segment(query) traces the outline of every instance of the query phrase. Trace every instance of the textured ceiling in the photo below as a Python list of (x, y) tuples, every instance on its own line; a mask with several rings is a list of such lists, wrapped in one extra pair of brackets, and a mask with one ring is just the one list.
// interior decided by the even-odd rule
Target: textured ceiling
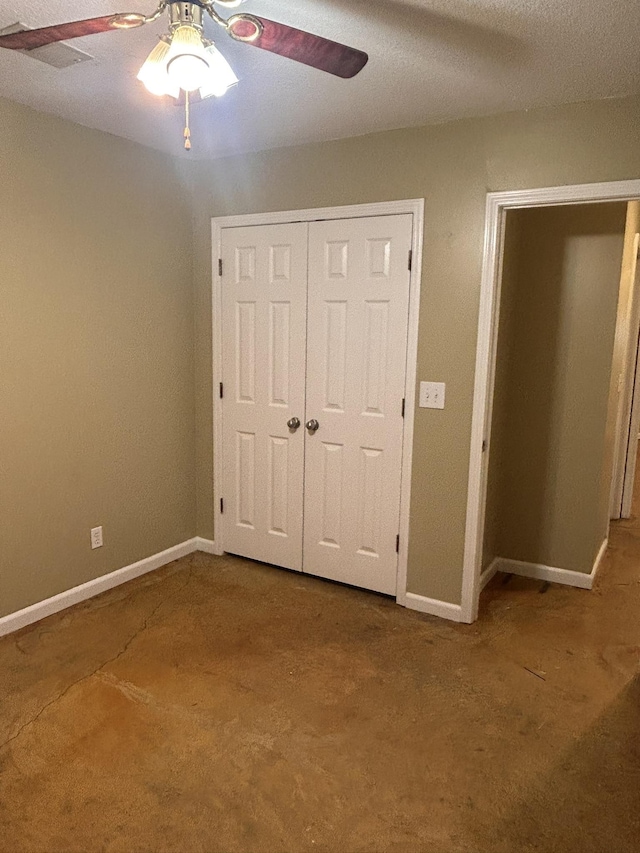
[[(242, 8), (368, 51), (370, 62), (357, 78), (345, 81), (231, 40), (211, 22), (207, 30), (235, 69), (241, 83), (223, 98), (203, 102), (193, 109), (193, 157), (217, 157), (232, 153), (359, 135), (379, 130), (441, 122), (457, 118), (567, 102), (621, 96), (640, 91), (640, 2), (634, 0), (361, 0), (246, 0)], [(182, 154), (182, 110), (167, 99), (155, 99), (134, 77), (165, 25), (166, 15), (160, 21), (137, 30), (105, 33), (70, 42), (95, 58), (65, 69), (55, 69), (22, 54), (0, 49), (0, 95), (70, 120), (176, 154)], [(32, 27), (123, 11), (153, 12), (155, 0), (0, 0), (0, 28), (19, 21)]]

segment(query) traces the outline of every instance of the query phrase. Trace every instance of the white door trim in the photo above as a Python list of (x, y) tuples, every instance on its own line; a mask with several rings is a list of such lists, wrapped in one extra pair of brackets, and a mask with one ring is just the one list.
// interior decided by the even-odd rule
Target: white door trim
[[(629, 419), (623, 423), (624, 434), (623, 443), (623, 450), (625, 463), (623, 477), (623, 487), (621, 501), (621, 518), (630, 518), (632, 513), (632, 504), (637, 467), (638, 439), (640, 428), (640, 347), (636, 346), (636, 357), (634, 361), (634, 372), (631, 381), (632, 386)], [(638, 335), (636, 335), (636, 345), (638, 341)]]
[[(640, 235), (635, 234), (632, 250), (631, 267), (632, 272), (628, 300), (626, 307), (627, 316), (624, 322), (619, 319), (623, 308), (619, 301), (614, 344), (614, 356), (619, 337), (624, 338), (621, 384), (615, 424), (615, 440), (613, 462), (613, 474), (610, 495), (610, 517), (613, 521), (624, 517), (625, 485), (629, 473), (633, 484), (633, 473), (628, 470), (630, 435), (635, 376), (635, 369), (629, 370), (631, 359), (635, 365), (637, 359), (638, 337), (640, 333), (640, 303), (637, 292), (636, 281), (638, 242)], [(628, 220), (625, 224), (625, 242), (622, 261), (622, 273), (626, 272), (625, 267), (628, 233)], [(635, 469), (635, 455), (632, 462)], [(632, 495), (628, 495), (630, 504)], [(620, 287), (622, 291), (622, 274)], [(627, 206), (627, 221), (629, 215)]]
[(488, 193), (487, 199), (474, 389), (462, 588), (462, 622), (473, 622), (477, 618), (480, 589), (480, 579), (490, 440), (500, 299), (505, 212), (510, 209), (615, 201), (629, 201), (640, 197), (640, 180), (621, 181)]
[(640, 354), (638, 344), (640, 333), (640, 301), (638, 291), (640, 284), (640, 266), (639, 262), (640, 244), (640, 235), (636, 233), (633, 241), (632, 278), (631, 286), (632, 290), (633, 308), (628, 336), (624, 380), (625, 407), (618, 430), (619, 454), (619, 470), (615, 471), (620, 480), (620, 500), (616, 508), (619, 512), (619, 517), (626, 518), (631, 517), (636, 470), (636, 464), (638, 448), (638, 431), (640, 424), (640, 401), (639, 382)]
[(411, 481), (417, 371), (418, 332), (424, 222), (424, 199), (405, 200), (324, 208), (217, 217), (212, 219), (212, 305), (213, 367), (214, 509), (215, 544), (218, 554), (224, 553), (223, 529), (217, 488), (222, 479), (222, 454), (215, 451), (222, 446), (222, 423), (219, 393), (222, 365), (221, 308), (221, 280), (217, 270), (220, 256), (221, 232), (223, 228), (367, 217), (409, 213), (413, 215), (412, 250), (412, 265), (410, 283), (406, 376), (405, 381), (405, 414), (403, 430), (403, 445), (398, 567), (396, 598), (397, 604), (406, 605)]

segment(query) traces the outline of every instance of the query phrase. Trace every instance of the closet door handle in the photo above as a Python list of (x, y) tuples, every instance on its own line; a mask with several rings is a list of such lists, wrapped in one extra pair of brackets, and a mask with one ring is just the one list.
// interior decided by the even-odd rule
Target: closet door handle
[(292, 418), (288, 420), (287, 425), (290, 430), (295, 431), (300, 427), (301, 423), (300, 419), (296, 417), (292, 417)]
[(311, 419), (306, 423), (306, 427), (309, 432), (313, 434), (319, 429), (319, 422), (315, 419)]

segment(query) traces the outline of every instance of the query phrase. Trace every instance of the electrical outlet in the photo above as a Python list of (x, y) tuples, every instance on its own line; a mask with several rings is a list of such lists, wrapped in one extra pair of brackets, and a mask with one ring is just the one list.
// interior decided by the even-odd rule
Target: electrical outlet
[(419, 406), (425, 408), (444, 409), (445, 405), (445, 383), (437, 382), (420, 382)]
[(91, 539), (91, 548), (95, 549), (103, 546), (103, 535), (102, 526), (97, 526), (99, 527), (92, 528), (90, 533)]

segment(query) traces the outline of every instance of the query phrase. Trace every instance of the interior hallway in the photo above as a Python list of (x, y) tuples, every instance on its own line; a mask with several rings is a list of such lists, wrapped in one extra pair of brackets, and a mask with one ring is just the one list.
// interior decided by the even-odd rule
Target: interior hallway
[(389, 599), (233, 558), (197, 554), (0, 641), (0, 848), (3, 852), (104, 851), (382, 851), (595, 853), (637, 851), (640, 834), (640, 489), (637, 485), (634, 519), (613, 525), (609, 550), (593, 592), (497, 576), (483, 595), (481, 619), (473, 626), (459, 626), (399, 608)]

